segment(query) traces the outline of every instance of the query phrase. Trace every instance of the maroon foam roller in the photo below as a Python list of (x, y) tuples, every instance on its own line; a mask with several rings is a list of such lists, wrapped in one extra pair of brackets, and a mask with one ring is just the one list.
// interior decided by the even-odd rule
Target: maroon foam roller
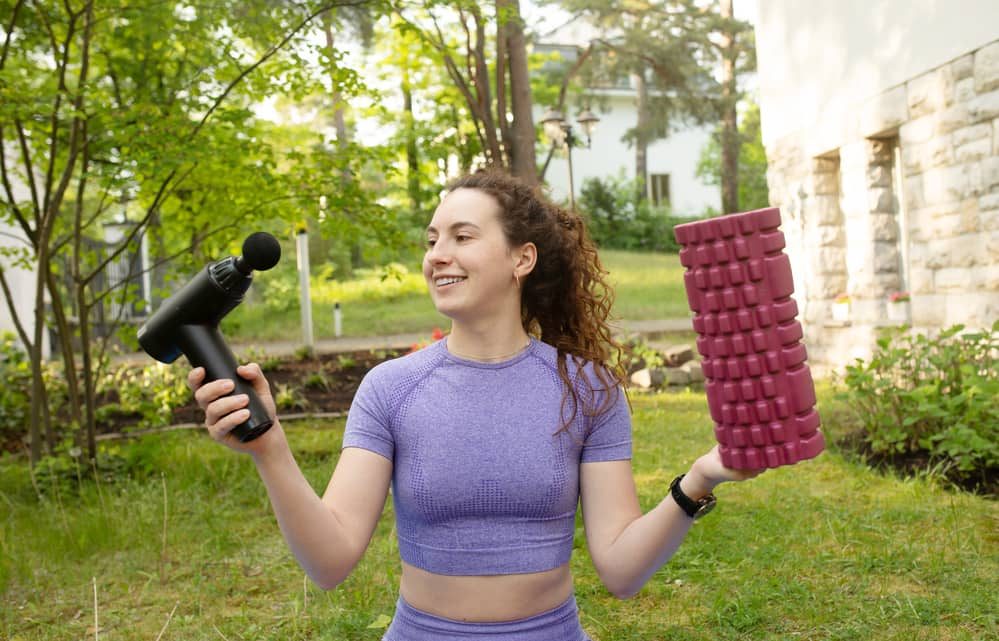
[(729, 468), (757, 470), (788, 465), (817, 456), (824, 448), (813, 382), (806, 360), (807, 354), (801, 340), (803, 335), (794, 298), (791, 266), (786, 254), (779, 209), (769, 208), (677, 225), (673, 231), (681, 246), (680, 259), (685, 268), (684, 281), (690, 309), (695, 312), (693, 323), (706, 381), (707, 398), (723, 463)]

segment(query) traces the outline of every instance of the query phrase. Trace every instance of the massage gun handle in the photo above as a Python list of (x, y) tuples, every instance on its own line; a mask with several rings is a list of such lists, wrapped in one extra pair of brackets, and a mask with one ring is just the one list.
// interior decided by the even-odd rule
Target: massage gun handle
[(205, 382), (227, 378), (234, 381), (235, 387), (229, 395), (246, 394), (250, 400), (247, 408), (250, 412), (250, 418), (230, 431), (242, 442), (252, 441), (263, 434), (272, 426), (273, 422), (262, 402), (250, 383), (238, 375), (236, 371), (238, 365), (235, 357), (216, 326), (208, 325), (183, 325), (179, 330), (178, 343), (193, 367), (205, 367)]

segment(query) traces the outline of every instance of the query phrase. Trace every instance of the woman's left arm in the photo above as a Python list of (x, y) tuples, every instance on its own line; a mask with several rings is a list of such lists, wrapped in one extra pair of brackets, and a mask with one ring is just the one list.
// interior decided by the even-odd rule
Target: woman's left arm
[[(581, 505), (589, 552), (598, 573), (608, 590), (618, 598), (626, 599), (634, 595), (672, 557), (694, 522), (668, 494), (656, 507), (643, 515), (638, 500), (630, 460), (581, 463), (580, 478)], [(760, 472), (732, 470), (723, 466), (716, 447), (696, 461), (681, 482), (680, 487), (687, 496), (696, 500), (712, 492), (717, 485), (726, 481), (740, 481), (755, 477)]]

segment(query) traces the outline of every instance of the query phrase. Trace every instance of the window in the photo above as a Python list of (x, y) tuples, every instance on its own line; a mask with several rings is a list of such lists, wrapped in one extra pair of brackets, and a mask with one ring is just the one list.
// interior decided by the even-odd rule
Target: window
[(668, 205), (671, 199), (670, 190), (670, 174), (650, 174), (648, 184), (650, 199), (653, 205)]

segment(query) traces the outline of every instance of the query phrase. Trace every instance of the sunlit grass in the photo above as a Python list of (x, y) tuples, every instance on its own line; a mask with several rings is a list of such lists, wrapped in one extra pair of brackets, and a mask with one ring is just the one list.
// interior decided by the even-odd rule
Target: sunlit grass
[[(37, 495), (24, 462), (0, 461), (0, 638), (28, 640), (93, 639), (95, 581), (101, 639), (156, 639), (166, 625), (163, 639), (379, 639), (384, 630), (376, 626), (394, 613), (399, 567), (390, 503), (363, 562), (341, 588), (326, 593), (307, 583), (284, 545), (251, 461), (219, 447), (199, 432), (175, 432), (117, 446), (132, 474), (114, 483), (42, 483)], [(633, 599), (622, 603), (610, 596), (599, 582), (585, 549), (585, 537), (579, 535), (572, 562), (584, 627), (595, 641), (664, 639), (705, 640), (876, 639), (880, 640), (996, 639), (999, 584), (999, 507), (994, 501), (944, 489), (928, 478), (902, 480), (876, 473), (831, 448), (815, 460), (767, 472), (752, 482), (718, 488), (719, 509), (697, 524), (677, 556)], [(669, 481), (712, 444), (711, 423), (702, 391), (634, 395), (635, 475), (641, 503), (648, 510), (664, 497)], [(324, 488), (339, 450), (343, 420), (288, 423), (289, 436), (302, 469), (316, 490)], [(820, 409), (825, 417), (837, 417), (829, 385), (819, 384)]]

